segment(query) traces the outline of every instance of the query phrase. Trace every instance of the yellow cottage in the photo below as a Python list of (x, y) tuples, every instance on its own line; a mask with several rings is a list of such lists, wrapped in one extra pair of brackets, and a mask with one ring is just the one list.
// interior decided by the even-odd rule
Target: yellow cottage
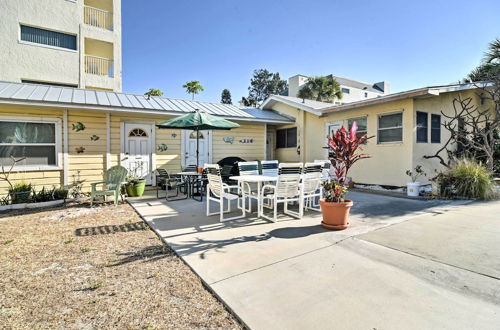
[(355, 120), (361, 132), (373, 137), (363, 149), (372, 157), (359, 162), (351, 170), (349, 174), (356, 183), (398, 186), (405, 186), (409, 179), (405, 174), (406, 170), (415, 168), (418, 164), (422, 166), (427, 175), (419, 180), (422, 184), (428, 183), (442, 168), (437, 159), (425, 159), (424, 156), (433, 154), (449, 140), (449, 132), (440, 125), (446, 120), (441, 112), (449, 115), (453, 113), (453, 100), (459, 96), (463, 99), (471, 96), (472, 104), (482, 109), (492, 108), (481, 95), (485, 92), (471, 84), (458, 84), (454, 85), (427, 87), (339, 105), (285, 96), (271, 96), (261, 105), (263, 109), (274, 110), (295, 120), (295, 123), (276, 126), (268, 126), (268, 131), (275, 130), (276, 146), (271, 156), (283, 162), (298, 161), (302, 162), (326, 159), (327, 151), (321, 148), (325, 145), (326, 135), (342, 126), (349, 127)]
[[(293, 123), (293, 119), (270, 110), (240, 108), (236, 106), (158, 97), (148, 98), (140, 95), (23, 83), (0, 82), (0, 162), (7, 169), (11, 162), (10, 156), (25, 157), (14, 170), (11, 176), (14, 182), (22, 180), (32, 183), (38, 190), (43, 186), (69, 186), (75, 181), (84, 180), (84, 190), (89, 190), (90, 183), (103, 180), (104, 171), (109, 167), (120, 164), (130, 169), (140, 163), (144, 168), (145, 178), (149, 184), (155, 185), (154, 169), (161, 167), (172, 173), (180, 171), (184, 166), (195, 164), (196, 135), (193, 131), (156, 129), (155, 124), (173, 117), (198, 109), (239, 123), (241, 127), (228, 131), (200, 131), (200, 163), (212, 163), (227, 157), (236, 156), (248, 160), (266, 160), (266, 134), (268, 125), (283, 125)], [(7, 183), (0, 180), (0, 196), (7, 193)]]

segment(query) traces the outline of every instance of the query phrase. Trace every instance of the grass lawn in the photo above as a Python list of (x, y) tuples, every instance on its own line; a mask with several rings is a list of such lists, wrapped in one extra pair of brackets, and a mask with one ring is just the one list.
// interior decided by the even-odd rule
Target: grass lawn
[(110, 328), (133, 329), (194, 328), (240, 328), (239, 324), (203, 286), (199, 279), (168, 247), (164, 245), (139, 217), (128, 204), (90, 208), (86, 205), (73, 204), (68, 206), (45, 210), (16, 211), (0, 214), (0, 323), (2, 328)]

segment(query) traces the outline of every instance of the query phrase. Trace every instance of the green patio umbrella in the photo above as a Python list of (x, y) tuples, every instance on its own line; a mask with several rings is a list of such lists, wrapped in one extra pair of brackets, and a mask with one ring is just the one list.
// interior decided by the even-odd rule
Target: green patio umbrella
[(195, 130), (197, 142), (196, 147), (196, 165), (198, 168), (199, 162), (199, 130), (228, 130), (239, 127), (239, 124), (202, 112), (197, 109), (195, 111), (160, 123), (156, 126), (161, 129), (175, 128), (184, 129)]

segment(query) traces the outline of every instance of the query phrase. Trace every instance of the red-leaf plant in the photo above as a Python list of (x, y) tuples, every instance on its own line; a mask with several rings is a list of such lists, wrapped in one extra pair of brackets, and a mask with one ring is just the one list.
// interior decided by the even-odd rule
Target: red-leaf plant
[(328, 202), (344, 202), (344, 197), (347, 192), (347, 188), (345, 184), (348, 172), (352, 165), (361, 159), (370, 158), (369, 154), (357, 153), (357, 149), (362, 150), (361, 145), (365, 143), (369, 139), (373, 137), (368, 137), (365, 135), (357, 137), (357, 123), (354, 121), (349, 133), (343, 126), (330, 136), (328, 136), (328, 144), (326, 148), (329, 152), (329, 159), (333, 167), (334, 176), (330, 173), (331, 180), (323, 184), (325, 195), (325, 200)]

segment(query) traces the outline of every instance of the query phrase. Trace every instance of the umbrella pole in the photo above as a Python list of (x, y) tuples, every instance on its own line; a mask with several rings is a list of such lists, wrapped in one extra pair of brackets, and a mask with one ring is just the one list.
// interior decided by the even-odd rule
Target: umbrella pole
[(199, 131), (197, 127), (196, 132), (196, 171), (198, 171), (199, 163)]

